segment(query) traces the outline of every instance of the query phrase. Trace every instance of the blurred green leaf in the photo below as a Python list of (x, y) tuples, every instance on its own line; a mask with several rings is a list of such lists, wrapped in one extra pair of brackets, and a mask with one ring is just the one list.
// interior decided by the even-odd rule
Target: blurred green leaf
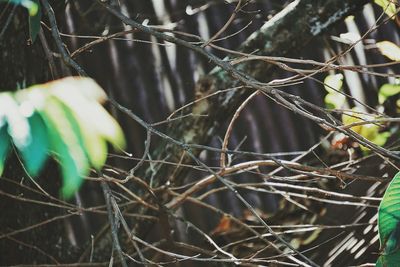
[(42, 14), (39, 0), (31, 0), (37, 5), (38, 9), (36, 12), (36, 14), (32, 15), (29, 16), (29, 33), (32, 43), (35, 42), (37, 36), (40, 30), (41, 24), (40, 26)]
[(394, 61), (400, 61), (400, 47), (399, 47), (395, 44), (389, 41), (383, 41), (381, 42), (376, 43), (376, 44), (377, 47), (383, 55)]
[(20, 5), (24, 7), (28, 10), (30, 16), (35, 16), (37, 13), (39, 8), (37, 3), (34, 3), (37, 1), (29, 0), (0, 0), (0, 1), (4, 2), (8, 2), (12, 3), (16, 5)]
[[(363, 121), (363, 117), (362, 119), (360, 114), (359, 114), (357, 109), (355, 109), (353, 113), (353, 110), (350, 114), (344, 113), (342, 115), (342, 124), (346, 126), (355, 123)], [(356, 125), (349, 128), (355, 132), (360, 134), (361, 133), (362, 125)]]
[[(352, 126), (350, 129), (359, 134), (373, 143), (382, 147), (386, 142), (390, 135), (388, 131), (380, 132), (381, 128), (380, 125), (375, 124), (371, 122), (371, 123), (364, 124)], [(342, 121), (343, 125), (350, 125), (355, 123), (362, 122), (375, 119), (375, 117), (368, 114), (360, 113), (360, 111), (355, 108), (354, 111), (349, 114), (342, 114)], [(361, 149), (365, 151), (370, 151), (367, 147), (361, 145)]]
[(13, 93), (0, 93), (0, 172), (4, 167), (4, 161), (10, 148), (11, 140), (21, 155), (25, 166), (29, 174), (36, 176), (44, 164), (49, 154), (58, 160), (61, 166), (63, 180), (62, 195), (66, 198), (71, 197), (79, 188), (83, 181), (83, 177), (88, 175), (91, 166), (99, 170), (105, 164), (107, 157), (107, 140), (117, 149), (122, 149), (125, 145), (125, 140), (122, 130), (116, 120), (99, 104), (108, 98), (99, 85), (89, 78), (75, 78), (71, 77), (38, 85)]
[(102, 137), (94, 126), (92, 122), (95, 118), (92, 114), (83, 112), (85, 106), (79, 106), (84, 108), (83, 109), (77, 107), (73, 108), (73, 106), (67, 105), (66, 109), (70, 107), (70, 112), (77, 124), (81, 135), (84, 148), (90, 162), (96, 170), (100, 170), (106, 161), (107, 155), (107, 147), (106, 140)]
[(343, 83), (343, 78), (344, 78), (342, 74), (335, 74), (333, 75), (328, 75), (324, 80), (324, 86), (328, 93), (336, 93), (342, 89)]
[(84, 147), (89, 160), (93, 167), (99, 170), (105, 164), (107, 156), (107, 146), (106, 141), (96, 127), (95, 120), (97, 120), (97, 114), (93, 113), (91, 108), (91, 102), (76, 89), (69, 88), (68, 80), (64, 85), (59, 87), (53, 87), (52, 94), (58, 98), (58, 100), (66, 105), (77, 124), (78, 124)]
[(90, 107), (92, 114), (96, 114), (96, 118), (93, 122), (98, 132), (102, 136), (108, 141), (118, 150), (122, 150), (126, 145), (125, 138), (122, 130), (117, 121), (111, 116), (109, 114), (102, 106), (94, 103), (90, 103)]
[[(7, 155), (11, 147), (11, 145), (9, 137), (7, 131), (7, 126), (4, 122), (1, 127), (0, 125), (0, 177), (1, 176), (4, 170), (4, 164), (7, 157)], [(0, 117), (0, 123), (1, 125), (1, 115)]]
[(377, 264), (376, 262), (376, 267), (396, 267), (400, 261), (400, 251), (396, 251), (398, 252), (388, 255), (381, 255), (378, 259)]
[(89, 171), (89, 164), (84, 151), (81, 145), (82, 142), (78, 134), (79, 130), (75, 122), (71, 120), (71, 115), (68, 110), (64, 108), (62, 103), (54, 97), (48, 97), (45, 108), (40, 113), (43, 118), (47, 128), (50, 139), (50, 151), (60, 162), (63, 177), (62, 196), (69, 199), (79, 188), (82, 182), (82, 177), (88, 175)]
[(25, 167), (30, 175), (37, 176), (40, 170), (43, 166), (48, 156), (47, 152), (49, 148), (49, 137), (47, 132), (47, 128), (42, 118), (38, 112), (36, 112), (28, 118), (29, 123), (31, 131), (31, 141), (29, 145), (20, 150), (24, 163)]
[(20, 110), (19, 105), (16, 101), (11, 93), (0, 93), (0, 114), (3, 114), (4, 118), (8, 125), (8, 132), (12, 139), (14, 144), (19, 150), (23, 150), (28, 146), (31, 141), (30, 129), (28, 121), (26, 117), (21, 114)]
[(337, 92), (333, 93), (329, 93), (325, 96), (324, 101), (328, 108), (337, 109), (338, 109), (342, 108), (346, 101), (346, 97), (342, 94)]
[[(92, 127), (92, 129), (81, 129), (83, 130), (95, 133), (111, 143), (116, 149), (123, 149), (126, 145), (123, 132), (117, 121), (99, 104), (92, 100), (95, 98), (99, 101), (106, 99), (104, 92), (92, 79), (82, 79), (68, 78), (63, 80), (63, 83), (55, 84), (52, 87), (52, 94), (54, 95), (76, 113), (77, 121), (81, 124), (86, 124), (81, 127), (83, 128)], [(90, 147), (94, 145), (87, 143)]]
[(390, 97), (395, 95), (400, 94), (400, 85), (398, 84), (383, 84), (379, 90), (379, 103), (382, 104)]
[(399, 250), (400, 224), (400, 172), (395, 175), (388, 187), (380, 204), (378, 211), (378, 222), (379, 236), (381, 248), (381, 252), (382, 250), (385, 256), (393, 253)]
[(390, 18), (395, 19), (396, 10), (396, 6), (393, 1), (394, 0), (374, 0), (374, 1), (377, 5), (381, 6), (383, 10)]

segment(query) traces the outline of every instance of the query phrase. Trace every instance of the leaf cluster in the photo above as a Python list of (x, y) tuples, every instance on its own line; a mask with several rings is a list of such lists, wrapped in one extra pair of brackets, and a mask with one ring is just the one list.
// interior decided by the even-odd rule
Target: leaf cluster
[(71, 197), (76, 190), (80, 187), (83, 177), (89, 174), (91, 166), (99, 171), (106, 162), (108, 148), (107, 142), (111, 143), (116, 149), (122, 149), (125, 145), (124, 135), (119, 125), (100, 104), (107, 99), (104, 91), (90, 78), (75, 78), (71, 77), (35, 86), (14, 93), (8, 92), (0, 93), (0, 176), (4, 169), (4, 164), (13, 144), (21, 156), (27, 172), (32, 176), (37, 176), (44, 165), (48, 157), (52, 156), (60, 163), (63, 179), (62, 196), (66, 198)]

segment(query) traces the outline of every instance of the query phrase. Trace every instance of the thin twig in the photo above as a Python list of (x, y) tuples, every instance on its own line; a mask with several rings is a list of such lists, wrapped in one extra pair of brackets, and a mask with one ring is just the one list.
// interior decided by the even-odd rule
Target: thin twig
[(49, 0), (41, 0), (43, 6), (49, 20), (51, 27), (51, 32), (54, 40), (56, 44), (57, 48), (60, 53), (64, 63), (76, 70), (80, 76), (87, 76), (86, 72), (73, 60), (66, 50), (60, 36), (54, 12), (51, 6), (48, 1)]

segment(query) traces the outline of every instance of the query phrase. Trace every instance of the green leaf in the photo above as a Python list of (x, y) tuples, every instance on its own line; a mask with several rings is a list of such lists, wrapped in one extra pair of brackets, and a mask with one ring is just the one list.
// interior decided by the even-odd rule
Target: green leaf
[(394, 61), (400, 61), (400, 47), (399, 47), (395, 44), (389, 41), (383, 41), (381, 42), (376, 43), (376, 44), (377, 47), (383, 55)]
[(31, 131), (31, 140), (30, 144), (20, 151), (26, 168), (29, 174), (33, 176), (37, 176), (40, 170), (43, 166), (48, 156), (47, 152), (49, 147), (49, 137), (47, 132), (47, 128), (42, 118), (39, 113), (35, 112), (33, 115), (28, 118), (29, 123)]
[(400, 251), (396, 251), (398, 252), (388, 255), (381, 255), (378, 259), (377, 264), (376, 262), (376, 267), (391, 267), (398, 266), (398, 264), (400, 261)]
[(341, 89), (343, 85), (343, 78), (344, 78), (342, 74), (336, 74), (332, 75), (328, 75), (324, 80), (324, 86), (328, 93), (336, 93), (341, 90)]
[(8, 125), (8, 132), (12, 139), (14, 144), (19, 150), (23, 150), (30, 144), (31, 140), (30, 127), (27, 119), (20, 111), (19, 105), (16, 101), (11, 93), (2, 93), (0, 96), (0, 112), (4, 117)]
[(378, 133), (376, 137), (372, 140), (371, 141), (375, 144), (379, 146), (383, 146), (386, 142), (389, 137), (390, 137), (391, 133), (387, 131), (382, 132)]
[(34, 2), (36, 1), (28, 0), (0, 0), (0, 1), (4, 2), (8, 2), (12, 3), (16, 5), (20, 5), (24, 7), (28, 10), (30, 16), (35, 16), (37, 13), (39, 8), (37, 3)]
[[(59, 101), (63, 102), (71, 114), (78, 125), (86, 153), (91, 164), (98, 170), (102, 168), (106, 161), (107, 157), (107, 146), (106, 141), (96, 127), (94, 121), (97, 120), (97, 114), (94, 114), (90, 107), (94, 104), (84, 96), (77, 89), (85, 90), (85, 88), (81, 88), (74, 86), (72, 91), (67, 82), (64, 86), (61, 87), (57, 86), (53, 87), (52, 94), (57, 97)], [(98, 105), (96, 102), (94, 105)]]
[(32, 43), (34, 43), (38, 34), (40, 30), (41, 24), (41, 19), (42, 15), (41, 8), (39, 1), (40, 0), (31, 0), (37, 5), (38, 9), (35, 15), (30, 15), (29, 18), (29, 32)]
[[(92, 79), (86, 78), (68, 78), (62, 80), (64, 83), (54, 83), (52, 86), (52, 93), (59, 98), (58, 99), (64, 103), (79, 116), (78, 122), (85, 124), (84, 127), (92, 127), (92, 129), (81, 129), (84, 131), (89, 131), (100, 136), (111, 143), (116, 149), (123, 149), (126, 145), (123, 131), (115, 119), (98, 103), (92, 100), (103, 101), (106, 97), (104, 92)], [(90, 148), (91, 145), (87, 143)], [(101, 162), (100, 158), (98, 162)]]
[(92, 122), (95, 118), (91, 117), (89, 113), (83, 113), (78, 110), (81, 110), (76, 108), (72, 109), (71, 107), (70, 112), (73, 117), (78, 125), (87, 157), (95, 169), (100, 170), (106, 162), (107, 156), (107, 146), (106, 141), (93, 126)]
[(390, 97), (396, 95), (400, 93), (400, 85), (398, 84), (383, 84), (379, 90), (379, 103), (382, 104)]
[(79, 130), (70, 113), (59, 100), (54, 97), (49, 97), (44, 108), (40, 113), (45, 123), (49, 133), (50, 149), (51, 152), (60, 162), (63, 177), (62, 196), (68, 199), (78, 190), (83, 181), (82, 177), (87, 175), (89, 172), (89, 164), (84, 151), (81, 145), (82, 142), (79, 135)]
[(399, 240), (394, 240), (399, 237), (400, 217), (400, 172), (395, 175), (388, 187), (380, 204), (378, 212), (378, 224), (380, 243), (382, 251), (386, 254), (390, 254), (397, 250), (398, 250), (398, 244)]
[(383, 10), (390, 18), (395, 19), (396, 10), (396, 6), (393, 1), (394, 0), (374, 0), (375, 4), (376, 4), (382, 7)]
[(332, 93), (329, 93), (325, 96), (324, 101), (328, 108), (338, 109), (342, 108), (346, 101), (346, 98), (343, 94), (336, 92)]
[[(345, 126), (362, 121), (362, 119), (360, 115), (357, 111), (359, 110), (355, 109), (355, 112), (351, 112), (350, 114), (344, 113), (342, 115), (342, 122)], [(349, 128), (355, 132), (360, 134), (362, 129), (362, 125), (357, 125), (355, 126), (351, 126), (353, 127)]]
[(384, 253), (388, 255), (389, 254), (391, 254), (399, 250), (400, 242), (400, 221), (398, 222), (397, 223), (396, 228), (392, 231), (386, 243)]
[[(7, 132), (7, 126), (4, 122), (3, 124), (0, 128), (0, 176), (1, 176), (4, 170), (4, 164), (7, 157), (7, 155), (11, 147), (11, 145), (8, 133)], [(1, 123), (1, 117), (0, 119), (0, 125)]]

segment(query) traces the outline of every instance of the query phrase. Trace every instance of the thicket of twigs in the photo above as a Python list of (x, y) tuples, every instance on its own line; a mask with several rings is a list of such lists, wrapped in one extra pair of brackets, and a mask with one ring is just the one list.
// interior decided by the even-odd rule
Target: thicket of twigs
[[(399, 66), (380, 51), (375, 43), (383, 41), (399, 42), (398, 21), (388, 17), (380, 7), (366, 1), (335, 0), (257, 1), (124, 1), (69, 1), (63, 3), (41, 0), (43, 15), (38, 39), (33, 45), (19, 49), (37, 51), (25, 60), (45, 71), (26, 69), (22, 73), (32, 83), (73, 75), (91, 76), (108, 91), (110, 109), (124, 127), (129, 146), (125, 154), (111, 154), (107, 166), (102, 173), (93, 173), (72, 203), (57, 198), (58, 183), (48, 185), (58, 171), (52, 162), (42, 178), (33, 183), (21, 170), (10, 169), (0, 183), (2, 219), (1, 250), (12, 256), (1, 253), (0, 264), (66, 264), (70, 266), (132, 266), (136, 265), (205, 266), (241, 265), (246, 266), (348, 266), (364, 264), (371, 267), (380, 253), (376, 222), (378, 206), (386, 186), (399, 166), (398, 94), (379, 102), (379, 90), (383, 84), (397, 84)], [(0, 20), (4, 25), (22, 17), (14, 6), (3, 4)], [(2, 48), (12, 45), (12, 29), (28, 29), (15, 23), (2, 34)], [(372, 126), (374, 135), (386, 133), (385, 143), (378, 143), (359, 129)], [(343, 98), (342, 106), (331, 108), (325, 96), (336, 89), (335, 99)], [(326, 76), (344, 79), (341, 89), (327, 83)], [(346, 122), (343, 118), (346, 114), (354, 119)]]

